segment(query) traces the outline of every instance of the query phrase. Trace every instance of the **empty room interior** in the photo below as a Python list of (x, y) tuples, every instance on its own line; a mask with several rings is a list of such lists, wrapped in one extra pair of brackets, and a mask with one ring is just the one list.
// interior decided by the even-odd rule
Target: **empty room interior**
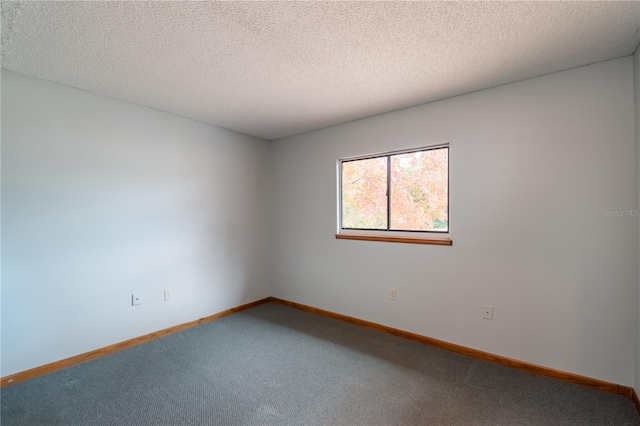
[(194, 424), (400, 424), (433, 425), (640, 424), (640, 230), (640, 1), (597, 2), (130, 2), (2, 1), (1, 98), (1, 411), (3, 425)]

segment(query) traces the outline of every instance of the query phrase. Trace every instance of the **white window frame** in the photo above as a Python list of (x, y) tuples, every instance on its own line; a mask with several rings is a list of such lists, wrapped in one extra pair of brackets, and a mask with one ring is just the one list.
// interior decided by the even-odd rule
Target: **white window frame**
[[(364, 155), (342, 158), (337, 160), (337, 166), (336, 170), (337, 176), (337, 222), (336, 239), (348, 239), (374, 241), (445, 245), (452, 245), (451, 235), (450, 204), (450, 172), (451, 146), (450, 142), (432, 145), (400, 150)], [(346, 162), (384, 157), (389, 157), (394, 155), (411, 153), (423, 151), (428, 151), (443, 148), (448, 148), (447, 175), (448, 175), (447, 202), (448, 217), (447, 224), (447, 231), (438, 231), (434, 230), (422, 231), (365, 230), (342, 228), (342, 164)], [(387, 216), (388, 225), (391, 219)]]

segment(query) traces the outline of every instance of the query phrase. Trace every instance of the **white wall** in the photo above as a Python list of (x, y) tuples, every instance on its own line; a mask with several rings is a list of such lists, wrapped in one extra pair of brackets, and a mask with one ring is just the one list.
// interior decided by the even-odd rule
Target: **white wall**
[[(640, 357), (636, 267), (638, 258), (635, 217), (606, 217), (603, 210), (634, 209), (637, 205), (633, 78), (638, 79), (640, 57), (634, 56), (554, 74), (300, 135), (271, 143), (163, 113), (2, 70), (2, 376), (61, 359), (272, 295), (545, 366), (636, 387), (640, 393)], [(411, 245), (335, 240), (336, 160), (342, 157), (438, 143), (451, 142), (451, 224), (454, 247)], [(482, 304), (494, 305), (494, 321), (481, 320)], [(130, 307), (130, 294), (142, 290), (143, 305)], [(391, 285), (399, 290), (397, 302), (388, 301), (385, 294)], [(162, 290), (173, 289), (174, 301), (162, 302)]]
[[(605, 210), (632, 210), (636, 208), (633, 85), (631, 56), (478, 92), (271, 142), (271, 153), (274, 190), (274, 296), (287, 299), (520, 360), (626, 385), (632, 385), (635, 343), (638, 326), (636, 315), (636, 217), (605, 217)], [(336, 162), (338, 158), (434, 144), (450, 141), (450, 215), (453, 247), (336, 240)], [(494, 320), (482, 320), (482, 304), (494, 305)], [(397, 302), (386, 300), (387, 289), (397, 288)]]
[[(192, 320), (270, 295), (267, 237), (268, 142), (190, 120), (2, 70), (2, 377), (10, 374)], [(143, 305), (131, 307), (131, 292), (143, 291)], [(173, 302), (163, 302), (163, 289), (173, 289)]]
[[(640, 48), (637, 48), (633, 57), (634, 92), (635, 116), (636, 163), (636, 173), (637, 191), (636, 195), (637, 208), (640, 209)], [(636, 346), (634, 369), (634, 382), (636, 393), (640, 395), (640, 250), (637, 259), (637, 278), (638, 282), (637, 295), (637, 309), (636, 313), (637, 317)], [(636, 232), (638, 232), (638, 246), (640, 249), (640, 226)]]

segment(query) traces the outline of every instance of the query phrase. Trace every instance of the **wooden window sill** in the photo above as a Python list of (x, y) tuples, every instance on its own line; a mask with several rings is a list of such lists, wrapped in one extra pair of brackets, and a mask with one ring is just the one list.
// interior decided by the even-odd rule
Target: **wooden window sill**
[(336, 239), (357, 240), (365, 241), (388, 242), (400, 243), (417, 244), (452, 246), (452, 240), (449, 238), (421, 238), (401, 237), (381, 236), (365, 235), (343, 234), (335, 234)]

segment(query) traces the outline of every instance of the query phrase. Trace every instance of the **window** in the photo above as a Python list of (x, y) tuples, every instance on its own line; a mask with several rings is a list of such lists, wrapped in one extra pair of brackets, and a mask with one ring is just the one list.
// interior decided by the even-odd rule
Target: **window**
[(387, 241), (428, 243), (450, 245), (450, 241), (447, 237), (449, 230), (449, 178), (448, 174), (449, 148), (447, 144), (433, 147), (429, 147), (357, 158), (339, 160), (339, 225), (338, 238), (377, 240)]

